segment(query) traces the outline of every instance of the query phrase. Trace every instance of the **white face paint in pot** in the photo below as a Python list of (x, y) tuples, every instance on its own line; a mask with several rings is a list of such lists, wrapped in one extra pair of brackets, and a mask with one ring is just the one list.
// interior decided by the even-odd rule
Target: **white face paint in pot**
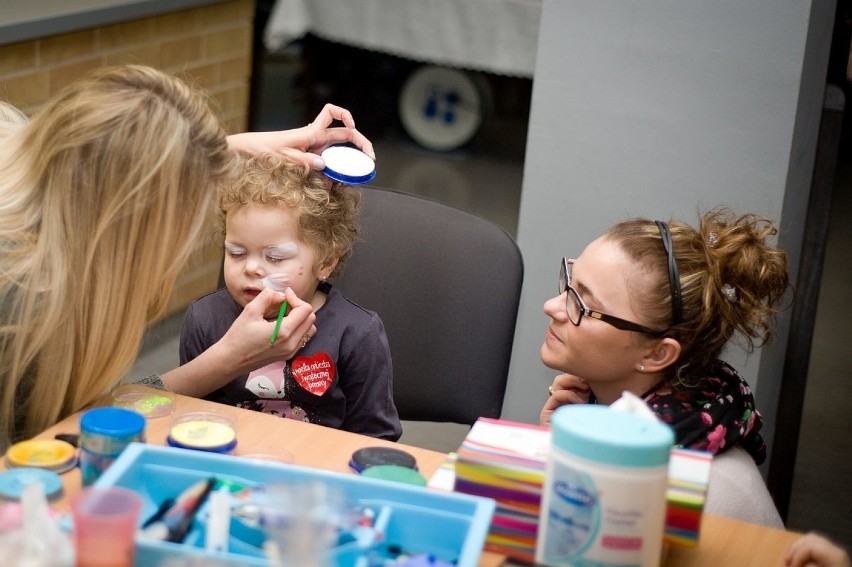
[(372, 180), (376, 174), (375, 162), (365, 153), (353, 147), (341, 145), (331, 146), (322, 152), (321, 156), (327, 165), (323, 171), (326, 176), (336, 181), (348, 184), (364, 184)]

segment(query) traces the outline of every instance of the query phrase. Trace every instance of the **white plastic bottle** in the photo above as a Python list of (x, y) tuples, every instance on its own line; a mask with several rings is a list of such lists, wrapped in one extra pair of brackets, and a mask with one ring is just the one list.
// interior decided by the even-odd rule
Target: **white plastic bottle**
[(660, 561), (665, 516), (668, 458), (674, 439), (672, 429), (660, 422), (640, 416), (611, 410), (606, 406), (586, 405), (566, 405), (554, 412), (551, 421), (552, 437), (540, 512), (536, 556), (536, 563), (551, 566), (577, 565), (657, 567)]

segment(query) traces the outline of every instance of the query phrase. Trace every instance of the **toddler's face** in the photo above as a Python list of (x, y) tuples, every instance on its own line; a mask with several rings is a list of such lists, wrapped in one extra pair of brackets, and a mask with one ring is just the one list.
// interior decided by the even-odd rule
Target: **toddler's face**
[(271, 207), (250, 205), (228, 213), (226, 220), (224, 271), (225, 284), (234, 299), (243, 307), (262, 291), (261, 279), (272, 274), (286, 273), (288, 285), (303, 301), (312, 302), (320, 279), (328, 276), (318, 265), (315, 248), (299, 239), (298, 217), (294, 211)]

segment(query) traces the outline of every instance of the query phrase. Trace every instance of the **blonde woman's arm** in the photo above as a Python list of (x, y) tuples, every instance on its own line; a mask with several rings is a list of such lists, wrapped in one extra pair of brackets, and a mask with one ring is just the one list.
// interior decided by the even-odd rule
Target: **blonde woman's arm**
[[(288, 130), (265, 132), (249, 132), (228, 136), (228, 143), (231, 148), (242, 153), (256, 154), (267, 153), (290, 156), (304, 163), (314, 169), (322, 169), (326, 166), (319, 154), (330, 145), (351, 142), (375, 160), (375, 155), (371, 142), (355, 128), (355, 122), (350, 112), (342, 107), (326, 104), (314, 121), (305, 127)], [(342, 122), (343, 126), (332, 127), (335, 121)]]

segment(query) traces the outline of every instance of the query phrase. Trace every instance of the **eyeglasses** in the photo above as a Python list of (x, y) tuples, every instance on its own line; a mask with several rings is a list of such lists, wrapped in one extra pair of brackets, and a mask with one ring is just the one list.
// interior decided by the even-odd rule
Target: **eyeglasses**
[(561, 264), (559, 284), (560, 295), (567, 292), (566, 305), (566, 310), (569, 320), (578, 327), (584, 315), (607, 323), (620, 330), (633, 331), (655, 336), (662, 336), (666, 331), (656, 330), (624, 319), (589, 309), (571, 284), (571, 268), (575, 259), (563, 258)]

